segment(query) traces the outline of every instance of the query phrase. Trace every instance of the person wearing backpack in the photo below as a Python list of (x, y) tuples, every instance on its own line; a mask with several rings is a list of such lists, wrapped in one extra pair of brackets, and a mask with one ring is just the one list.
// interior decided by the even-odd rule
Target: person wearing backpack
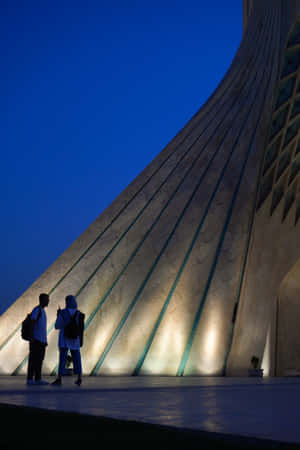
[(45, 310), (49, 303), (49, 295), (42, 292), (39, 296), (39, 305), (34, 308), (30, 314), (29, 333), (27, 340), (29, 340), (29, 355), (27, 375), (27, 385), (45, 385), (49, 383), (41, 379), (42, 369), (42, 365), (45, 355), (45, 351), (47, 344), (47, 318)]
[(80, 348), (83, 343), (84, 319), (84, 314), (77, 309), (77, 303), (75, 298), (72, 294), (65, 297), (66, 304), (66, 308), (61, 311), (60, 307), (57, 311), (57, 317), (54, 328), (60, 330), (58, 342), (59, 350), (59, 359), (58, 378), (51, 384), (55, 386), (60, 386), (62, 383), (62, 377), (65, 373), (65, 368), (68, 352), (70, 350), (72, 357), (74, 369), (74, 373), (77, 374), (77, 379), (74, 383), (80, 386), (82, 382), (82, 369)]

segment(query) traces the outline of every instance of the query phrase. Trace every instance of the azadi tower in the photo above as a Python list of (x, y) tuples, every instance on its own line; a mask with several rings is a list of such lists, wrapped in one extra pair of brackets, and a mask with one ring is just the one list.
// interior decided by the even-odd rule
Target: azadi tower
[(58, 334), (54, 327), (57, 305), (63, 305), (66, 294), (76, 294), (79, 306), (86, 316), (85, 342), (82, 350), (84, 374), (89, 375), (246, 376), (252, 356), (257, 356), (267, 375), (300, 375), (300, 33), (300, 0), (244, 0), (244, 36), (236, 55), (224, 79), (206, 103), (168, 145), (98, 218), (0, 318), (0, 374), (25, 374), (27, 369), (28, 344), (20, 337), (20, 324), (26, 315), (37, 303), (39, 292), (49, 292), (51, 300), (47, 313), (49, 343), (44, 364), (45, 374), (56, 372), (58, 356), (57, 347)]

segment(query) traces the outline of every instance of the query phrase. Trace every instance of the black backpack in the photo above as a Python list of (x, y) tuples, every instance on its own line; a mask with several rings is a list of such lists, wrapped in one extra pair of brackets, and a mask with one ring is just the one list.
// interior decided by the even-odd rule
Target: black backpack
[(79, 324), (77, 320), (76, 320), (79, 313), (79, 311), (76, 311), (74, 315), (71, 318), (70, 322), (65, 326), (64, 331), (64, 336), (70, 339), (75, 339), (79, 336), (81, 332)]
[[(31, 318), (31, 313), (29, 313), (26, 317), (22, 323), (21, 328), (21, 336), (23, 340), (29, 341), (32, 339), (33, 335), (33, 331), (35, 320)], [(36, 321), (38, 321), (41, 315), (41, 307), (38, 315)]]

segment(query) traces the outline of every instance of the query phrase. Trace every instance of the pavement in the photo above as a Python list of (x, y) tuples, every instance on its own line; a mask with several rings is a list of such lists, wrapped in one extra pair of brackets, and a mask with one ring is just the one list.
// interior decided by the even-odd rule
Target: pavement
[[(44, 411), (74, 413), (89, 417), (110, 419), (117, 422), (138, 424), (192, 433), (194, 437), (211, 436), (233, 439), (242, 439), (243, 444), (238, 448), (246, 448), (246, 443), (252, 442), (254, 448), (269, 448), (300, 448), (300, 378), (245, 378), (167, 377), (84, 377), (82, 387), (74, 386), (74, 377), (64, 377), (62, 387), (46, 386), (26, 386), (26, 379), (21, 376), (0, 376), (0, 406), (17, 406), (28, 411), (37, 408)], [(54, 377), (44, 377), (47, 381), (52, 382)]]

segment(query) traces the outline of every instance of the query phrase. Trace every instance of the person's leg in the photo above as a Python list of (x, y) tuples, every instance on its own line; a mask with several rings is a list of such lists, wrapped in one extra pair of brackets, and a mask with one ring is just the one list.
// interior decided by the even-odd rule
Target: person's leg
[(36, 341), (35, 344), (35, 381), (38, 382), (41, 380), (42, 368), (42, 364), (44, 359), (45, 353), (45, 344), (41, 343), (43, 342)]
[(29, 356), (27, 374), (27, 382), (33, 381), (34, 371), (33, 351), (33, 342), (30, 342), (29, 345)]
[(68, 352), (68, 348), (60, 348), (59, 351), (59, 361), (58, 376), (61, 377), (65, 374), (65, 369), (67, 357)]
[(81, 356), (79, 348), (78, 350), (71, 350), (72, 359), (73, 359), (74, 374), (77, 374), (77, 380), (75, 383), (80, 386), (81, 384), (82, 379), (81, 378), (82, 373)]
[(59, 361), (58, 376), (56, 379), (52, 384), (57, 386), (61, 385), (62, 380), (61, 382), (62, 377), (65, 373), (65, 368), (68, 351), (68, 348), (59, 348)]
[(40, 353), (39, 345), (38, 341), (34, 340), (31, 342), (32, 360), (32, 369), (33, 377), (36, 381), (37, 376), (36, 375), (39, 370), (39, 361), (40, 357), (39, 353)]

